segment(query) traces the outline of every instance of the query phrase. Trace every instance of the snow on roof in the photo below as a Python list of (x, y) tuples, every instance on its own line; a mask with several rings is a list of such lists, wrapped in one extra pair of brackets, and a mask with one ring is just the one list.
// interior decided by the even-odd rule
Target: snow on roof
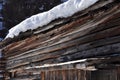
[(65, 18), (71, 16), (77, 12), (85, 9), (97, 2), (99, 0), (69, 0), (65, 2), (64, 3), (57, 6), (48, 11), (34, 15), (29, 18), (27, 18), (27, 19), (23, 21), (19, 24), (10, 29), (8, 35), (7, 34), (6, 38), (14, 38), (14, 36), (18, 36), (20, 32), (24, 32), (28, 30), (33, 30), (39, 27), (41, 27), (48, 24), (49, 23), (54, 20), (60, 18)]

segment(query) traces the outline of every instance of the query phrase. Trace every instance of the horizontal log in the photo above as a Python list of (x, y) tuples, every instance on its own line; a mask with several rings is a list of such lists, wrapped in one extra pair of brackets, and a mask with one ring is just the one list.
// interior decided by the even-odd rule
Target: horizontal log
[(2, 70), (5, 70), (5, 68), (0, 68), (0, 72)]
[[(16, 63), (18, 62), (14, 63), (13, 61), (12, 66), (11, 65), (12, 64), (9, 64), (11, 62), (8, 63), (9, 65), (6, 66), (9, 68), (10, 68), (10, 65), (12, 67), (11, 68), (12, 68), (25, 65), (30, 64), (32, 62), (33, 63), (37, 61), (40, 61), (38, 62), (49, 59), (53, 59), (55, 57), (56, 58), (56, 55), (58, 55), (58, 58), (59, 59), (54, 59), (55, 61), (53, 62), (57, 61), (55, 62), (59, 62), (63, 61), (61, 62), (68, 60), (66, 61), (74, 60), (82, 58), (92, 57), (96, 56), (109, 55), (113, 53), (119, 53), (120, 51), (120, 46), (119, 48), (120, 44), (120, 43), (118, 44), (119, 43), (116, 44), (108, 45), (96, 48), (84, 51), (81, 51), (76, 53), (63, 56), (59, 56), (61, 53), (60, 54), (52, 54), (54, 55), (50, 54), (45, 56), (45, 55), (38, 57), (40, 56), (33, 57), (33, 60), (32, 58), (26, 59), (21, 59), (21, 62)], [(27, 61), (24, 61), (25, 60)]]
[[(66, 38), (67, 38), (67, 42), (68, 40), (70, 41), (70, 40), (72, 40), (71, 38), (73, 38), (73, 39), (80, 34), (80, 32), (76, 34), (74, 34), (75, 36), (71, 37), (68, 36), (68, 37), (66, 37), (62, 40), (62, 42), (60, 41), (59, 42), (55, 43), (55, 45), (58, 43), (58, 46), (60, 43), (59, 42), (61, 42), (62, 43), (63, 42), (63, 43), (66, 42)], [(43, 46), (41, 44), (40, 47), (45, 48), (44, 45)], [(118, 30), (115, 31), (118, 31), (119, 34), (119, 26), (118, 26)], [(111, 34), (109, 33), (108, 35), (114, 35), (114, 34)], [(101, 35), (98, 35), (98, 36), (102, 36), (102, 32)], [(95, 38), (95, 37), (97, 38), (97, 36), (92, 37)], [(48, 47), (48, 45), (45, 45), (46, 46)], [(49, 44), (49, 43), (46, 43), (46, 44)], [(11, 53), (11, 55), (14, 55)], [(106, 32), (104, 34), (106, 34)], [(24, 51), (24, 49), (22, 49)], [(20, 54), (21, 56), (22, 54)], [(19, 56), (18, 54), (17, 56)], [(30, 52), (30, 51), (27, 51)], [(114, 33), (116, 33), (114, 32)], [(84, 34), (84, 33), (83, 33)], [(97, 35), (97, 34), (96, 35)], [(116, 34), (117, 35), (117, 34)], [(104, 36), (103, 36), (104, 37)], [(109, 37), (109, 36), (108, 37)], [(63, 40), (64, 40), (64, 41)], [(51, 45), (50, 45), (51, 46)], [(53, 45), (52, 45), (53, 46)], [(33, 50), (32, 50), (33, 51)], [(20, 52), (21, 52), (21, 51)], [(24, 54), (24, 53), (23, 53)]]
[[(59, 70), (63, 69), (61, 70), (68, 69), (75, 69), (90, 70), (95, 70), (94, 66), (104, 64), (102, 65), (106, 65), (113, 64), (115, 68), (116, 66), (116, 69), (119, 65), (120, 67), (120, 65), (116, 64), (118, 65), (115, 65), (116, 62), (120, 62), (120, 56), (116, 56), (112, 57), (108, 57), (96, 58), (91, 58), (80, 60), (65, 62), (63, 63), (49, 64), (38, 66), (25, 67), (25, 68), (11, 70), (10, 72), (14, 72), (19, 75), (26, 74), (24, 75), (31, 73), (32, 74), (36, 74), (34, 73), (40, 74), (41, 71), (54, 70)], [(112, 67), (111, 68), (112, 70)]]
[[(24, 47), (23, 46), (20, 46), (24, 48), (21, 51), (16, 51), (16, 49), (13, 48), (14, 49), (13, 51), (15, 52), (12, 52), (10, 53), (11, 54), (11, 53), (16, 53), (17, 54), (16, 52), (21, 52), (24, 51), (25, 49), (28, 50), (28, 48), (32, 49), (30, 47), (30, 44), (29, 47), (27, 48), (27, 46)], [(32, 47), (34, 46), (31, 43)], [(37, 43), (37, 45), (41, 45)], [(9, 51), (8, 48), (7, 51)], [(12, 51), (11, 48), (10, 51)], [(24, 41), (23, 43), (25, 43)], [(16, 46), (17, 44), (15, 44)], [(20, 47), (17, 47), (20, 48)], [(34, 44), (35, 45), (35, 43)], [(109, 19), (108, 20), (109, 20)], [(57, 30), (58, 30), (58, 29)], [(45, 36), (45, 35), (44, 35)], [(33, 40), (34, 40), (34, 39)], [(20, 44), (20, 43), (19, 43)], [(24, 44), (25, 45), (25, 44)], [(14, 50), (15, 50), (15, 51)], [(7, 54), (7, 53), (6, 53)]]
[[(39, 50), (35, 50), (35, 52), (30, 52), (32, 53), (28, 52), (30, 53), (23, 56), (23, 54), (20, 58), (20, 55), (18, 58), (14, 56), (13, 58), (21, 59), (26, 58), (31, 56), (40, 55), (38, 54), (42, 55), (43, 54), (44, 56), (44, 52), (45, 54), (48, 53), (60, 50), (65, 49), (65, 46), (67, 48), (71, 46), (72, 45), (76, 45), (74, 46), (79, 45), (80, 45), (86, 42), (91, 42), (91, 44), (88, 45), (88, 46), (92, 44), (94, 44), (94, 42), (93, 43), (91, 41), (97, 41), (95, 40), (99, 39), (103, 37), (108, 37), (104, 40), (103, 40), (105, 43), (106, 39), (108, 42), (107, 38), (109, 38), (109, 36), (113, 36), (114, 35), (114, 31), (116, 35), (117, 30), (118, 31), (117, 35), (120, 33), (118, 29), (120, 27), (115, 28), (117, 29), (113, 28), (113, 31), (111, 32), (112, 29), (109, 29), (102, 32), (97, 32), (100, 34), (93, 34), (89, 36), (85, 36), (85, 38), (83, 37), (79, 39), (80, 38), (71, 41), (69, 42), (63, 43), (55, 46), (51, 46), (44, 49), (44, 48)], [(111, 40), (113, 40), (113, 41), (112, 41), (108, 41), (112, 43), (113, 42), (114, 44), (114, 41), (116, 42), (119, 42), (119, 38), (115, 38), (117, 39), (114, 38)], [(101, 35), (104, 35), (100, 37), (97, 37)], [(101, 42), (101, 43), (103, 46), (104, 44), (102, 44), (102, 41)], [(109, 34), (109, 33), (113, 33), (113, 34)], [(58, 48), (58, 50), (55, 49)], [(56, 50), (51, 50), (54, 49)], [(100, 46), (99, 44), (98, 46)], [(8, 59), (10, 59), (9, 57)], [(95, 38), (97, 39), (94, 39)], [(113, 39), (114, 39), (116, 39), (114, 40)]]
[[(116, 63), (120, 63), (120, 61), (119, 57), (107, 57), (107, 58), (102, 56), (108, 56), (116, 54), (119, 55), (120, 51), (120, 9), (119, 11), (120, 6), (119, 1), (115, 0), (108, 0), (106, 1), (102, 0), (97, 3), (99, 5), (93, 6), (92, 6), (84, 12), (80, 12), (66, 19), (60, 19), (56, 21), (54, 21), (47, 25), (42, 28), (39, 28), (35, 30), (26, 32), (21, 34), (13, 39), (3, 41), (2, 44), (0, 41), (0, 48), (2, 48), (2, 52), (8, 60), (3, 60), (4, 63), (6, 63), (6, 68), (5, 66), (0, 64), (1, 66), (1, 70), (6, 70), (2, 68), (4, 68), (8, 71), (15, 72), (15, 76), (10, 79), (13, 80), (36, 79), (40, 78), (41, 71), (53, 70), (62, 69), (69, 69), (80, 68), (85, 67), (86, 70), (91, 69), (93, 69), (93, 67), (102, 68), (107, 66), (107, 68), (113, 66), (116, 68)], [(63, 63), (68, 61), (71, 62), (74, 60), (77, 60), (85, 58), (92, 58), (95, 57), (102, 57), (104, 58), (100, 58), (88, 59), (87, 61), (77, 64), (63, 64)], [(52, 67), (56, 64), (57, 64), (57, 68), (56, 66)], [(66, 73), (70, 75), (72, 74), (70, 73)], [(99, 2), (102, 3), (104, 4), (99, 4)], [(47, 77), (46, 80), (48, 80)]]

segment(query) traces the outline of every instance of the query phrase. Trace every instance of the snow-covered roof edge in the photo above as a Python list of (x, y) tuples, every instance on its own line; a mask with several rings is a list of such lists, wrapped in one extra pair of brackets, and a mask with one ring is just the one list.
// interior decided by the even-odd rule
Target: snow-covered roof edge
[(28, 30), (33, 30), (39, 27), (41, 27), (48, 24), (49, 23), (54, 20), (60, 18), (66, 18), (70, 16), (71, 16), (79, 11), (81, 11), (96, 3), (96, 2), (100, 0), (68, 0), (68, 1), (55, 7), (48, 11), (34, 15), (29, 18), (27, 18), (27, 19), (23, 21), (19, 24), (10, 29), (8, 34), (5, 39), (8, 38), (14, 38), (14, 36), (18, 36), (20, 32), (24, 32)]

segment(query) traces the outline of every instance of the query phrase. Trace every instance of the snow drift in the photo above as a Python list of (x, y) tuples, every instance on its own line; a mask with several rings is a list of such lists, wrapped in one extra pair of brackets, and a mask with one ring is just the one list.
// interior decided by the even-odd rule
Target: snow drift
[(77, 12), (85, 9), (97, 2), (99, 0), (68, 0), (68, 1), (55, 7), (48, 11), (34, 15), (29, 18), (27, 18), (27, 19), (23, 21), (19, 24), (10, 29), (8, 35), (7, 34), (6, 38), (13, 38), (14, 36), (18, 36), (20, 32), (24, 32), (28, 30), (33, 30), (39, 27), (41, 27), (45, 25), (58, 18), (65, 18), (71, 16)]

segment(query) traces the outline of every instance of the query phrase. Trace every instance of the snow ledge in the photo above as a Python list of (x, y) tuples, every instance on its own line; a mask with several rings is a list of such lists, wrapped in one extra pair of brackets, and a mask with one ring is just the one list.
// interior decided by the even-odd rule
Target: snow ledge
[(70, 16), (71, 16), (79, 11), (81, 11), (89, 7), (94, 4), (98, 1), (100, 0), (68, 0), (68, 1), (55, 7), (48, 11), (34, 15), (29, 18), (28, 18), (17, 25), (10, 29), (8, 34), (5, 39), (8, 38), (14, 38), (14, 37), (19, 35), (20, 32), (26, 32), (28, 30), (33, 30), (39, 27), (44, 27), (42, 26), (46, 25), (52, 21), (59, 18), (66, 18)]

